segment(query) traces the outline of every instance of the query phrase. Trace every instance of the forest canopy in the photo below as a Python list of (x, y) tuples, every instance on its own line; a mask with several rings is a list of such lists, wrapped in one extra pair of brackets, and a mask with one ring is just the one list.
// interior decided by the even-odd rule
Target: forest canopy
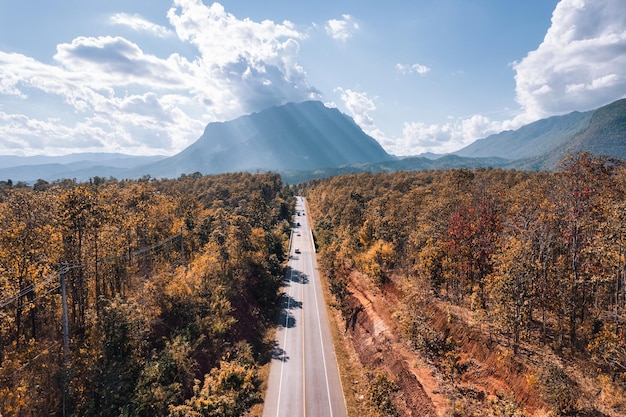
[(275, 321), (291, 218), (295, 201), (277, 174), (238, 174), (213, 176), (185, 175), (175, 180), (145, 179), (134, 181), (95, 178), (86, 184), (67, 180), (50, 184), (42, 180), (32, 187), (3, 183), (0, 207), (0, 415), (10, 416), (73, 415), (77, 416), (240, 415), (260, 400), (258, 366), (270, 360), (272, 347), (264, 337)]
[[(529, 172), (495, 169), (431, 171), (347, 175), (301, 184), (298, 192), (306, 196), (310, 204), (322, 269), (346, 322), (346, 330), (353, 325), (361, 310), (351, 292), (355, 285), (363, 286), (363, 277), (381, 294), (400, 299), (392, 310), (397, 335), (435, 366), (455, 387), (448, 400), (472, 402), (461, 382), (468, 367), (474, 366), (460, 342), (479, 334), (466, 327), (460, 337), (454, 334), (452, 311), (469, 310), (489, 331), (484, 344), (507, 358), (512, 364), (516, 354), (533, 349), (552, 352), (559, 358), (584, 365), (587, 373), (617, 392), (626, 388), (626, 179), (626, 169), (621, 162), (580, 152), (565, 159), (556, 172)], [(537, 375), (519, 360), (513, 368), (523, 370), (520, 383), (536, 394), (535, 399), (559, 413), (582, 413), (580, 387), (565, 378), (562, 368), (545, 366)], [(459, 415), (499, 415), (483, 401), (480, 406), (463, 408)], [(525, 401), (522, 391), (514, 393), (517, 401)], [(495, 349), (492, 344), (497, 342), (505, 350)], [(548, 385), (547, 380), (567, 381)], [(624, 402), (615, 406), (626, 412)], [(539, 354), (534, 363), (544, 360)], [(497, 372), (493, 367), (482, 372)]]
[[(130, 181), (96, 178), (87, 183), (39, 181), (32, 186), (3, 182), (0, 189), (0, 415), (167, 416), (239, 416), (262, 401), (259, 367), (271, 360), (273, 346), (268, 337), (277, 316), (296, 192), (308, 197), (320, 267), (348, 332), (360, 311), (351, 294), (356, 280), (363, 279), (380, 293), (398, 300), (391, 308), (397, 338), (431, 364), (448, 388), (443, 391), (459, 415), (527, 415), (524, 404), (547, 408), (555, 415), (601, 415), (592, 401), (599, 401), (616, 415), (626, 410), (626, 253), (626, 167), (619, 161), (583, 153), (566, 158), (556, 172), (530, 172), (487, 168), (344, 175), (287, 187), (276, 174), (184, 175), (174, 180), (143, 179)], [(497, 356), (485, 372), (494, 377), (507, 366), (511, 392), (489, 394), (468, 386), (465, 377), (480, 367), (463, 347), (473, 337)], [(373, 381), (367, 400), (384, 415), (398, 413), (391, 398), (401, 392), (392, 375), (380, 368), (366, 371)], [(597, 382), (595, 400), (589, 398), (561, 363), (580, 364), (586, 378)], [(461, 311), (469, 311), (481, 324), (476, 328), (458, 326)], [(528, 352), (548, 352), (551, 361)]]

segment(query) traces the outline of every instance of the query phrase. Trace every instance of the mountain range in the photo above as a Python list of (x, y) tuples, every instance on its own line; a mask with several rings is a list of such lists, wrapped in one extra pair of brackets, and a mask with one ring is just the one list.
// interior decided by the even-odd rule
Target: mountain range
[(146, 176), (157, 178), (173, 178), (192, 173), (212, 174), (240, 171), (271, 171), (281, 173), (286, 182), (293, 183), (319, 177), (359, 172), (388, 172), (402, 170), (495, 167), (531, 170), (551, 170), (556, 168), (564, 156), (582, 151), (626, 160), (626, 98), (594, 110), (572, 113), (540, 120), (513, 131), (506, 131), (480, 139), (453, 154), (441, 155), (430, 154), (401, 158), (388, 154), (377, 141), (363, 132), (353, 119), (334, 108), (329, 108), (316, 100), (273, 107), (229, 121), (208, 124), (198, 140), (175, 156), (137, 156), (97, 153), (68, 155), (60, 157), (37, 156), (33, 157), (0, 156), (0, 178), (32, 183), (39, 179), (50, 181), (67, 178), (83, 181), (93, 177), (138, 178)]
[(586, 150), (594, 154), (626, 160), (626, 99), (622, 99), (588, 112), (573, 112), (565, 115), (546, 118), (524, 126), (517, 130), (498, 133), (478, 140), (453, 154), (463, 157), (492, 157), (508, 159), (511, 167), (533, 170), (553, 170), (566, 155)]

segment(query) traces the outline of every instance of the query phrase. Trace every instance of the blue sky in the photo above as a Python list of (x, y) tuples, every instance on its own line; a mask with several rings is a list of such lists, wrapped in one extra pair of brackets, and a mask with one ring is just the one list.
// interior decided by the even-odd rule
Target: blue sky
[(595, 108), (626, 96), (626, 8), (621, 0), (423, 0), (376, 2), (368, 0), (345, 0), (298, 2), (291, 0), (224, 0), (215, 3), (198, 0), (90, 0), (32, 0), (24, 2), (0, 0), (0, 154), (33, 155), (96, 151), (138, 154), (174, 154), (198, 139), (208, 122), (227, 120), (290, 101), (317, 99), (346, 113), (394, 155), (412, 155), (429, 151), (439, 153), (454, 151), (492, 133), (516, 128), (543, 117)]

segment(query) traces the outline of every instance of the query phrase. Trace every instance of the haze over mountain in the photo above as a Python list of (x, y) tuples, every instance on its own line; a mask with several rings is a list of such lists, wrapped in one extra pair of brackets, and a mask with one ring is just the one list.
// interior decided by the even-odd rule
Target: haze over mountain
[(563, 157), (575, 152), (584, 151), (626, 160), (626, 98), (592, 111), (572, 113), (540, 120), (514, 131), (507, 131), (481, 139), (452, 154), (398, 158), (388, 154), (377, 141), (363, 132), (352, 119), (334, 108), (325, 107), (321, 102), (310, 101), (277, 106), (226, 122), (209, 124), (200, 138), (186, 149), (171, 157), (158, 156), (138, 157), (115, 154), (79, 154), (60, 157), (28, 157), (0, 156), (0, 179), (31, 182), (41, 179), (51, 181), (63, 178), (74, 178), (82, 182), (92, 177), (139, 178), (146, 175), (158, 178), (176, 178), (183, 174), (201, 173), (206, 174), (241, 171), (278, 171), (288, 183), (293, 183), (319, 177), (359, 172), (387, 172), (406, 170), (493, 167), (533, 170), (551, 170), (556, 168)]
[(210, 123), (197, 141), (178, 154), (164, 160), (141, 167), (136, 173), (146, 172), (155, 177), (177, 177), (182, 174), (197, 172), (209, 174), (238, 171), (269, 170), (275, 171), (292, 170), (310, 170), (322, 168), (333, 168), (349, 164), (382, 162), (394, 159), (377, 141), (363, 132), (353, 119), (334, 108), (328, 108), (318, 101), (308, 101), (273, 107), (223, 123)]
[(50, 181), (66, 178), (83, 181), (95, 176), (122, 178), (131, 178), (126, 173), (138, 166), (164, 159), (166, 156), (138, 156), (113, 153), (79, 153), (60, 156), (31, 156), (25, 157), (6, 155), (0, 155), (0, 179), (4, 180), (21, 181), (32, 183), (39, 179)]

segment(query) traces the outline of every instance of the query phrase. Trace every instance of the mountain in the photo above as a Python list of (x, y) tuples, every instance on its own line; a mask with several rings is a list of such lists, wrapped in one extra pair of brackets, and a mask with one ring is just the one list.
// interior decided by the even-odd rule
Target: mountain
[(376, 140), (369, 136), (349, 117), (334, 108), (328, 108), (318, 101), (297, 102), (270, 108), (226, 122), (208, 124), (202, 136), (194, 143), (178, 154), (164, 160), (140, 167), (134, 174), (146, 173), (154, 177), (177, 177), (182, 174), (198, 172), (205, 174), (240, 171), (256, 171), (313, 170), (323, 168), (333, 168), (349, 164), (372, 163), (393, 160), (393, 156), (389, 155)]
[(199, 172), (203, 174), (243, 171), (279, 171), (294, 170), (306, 171), (325, 168), (333, 168), (353, 164), (373, 163), (395, 160), (373, 138), (365, 134), (352, 119), (334, 108), (328, 108), (318, 101), (298, 102), (274, 107), (230, 121), (208, 124), (203, 134), (197, 141), (181, 152), (171, 157), (134, 157), (117, 154), (75, 154), (58, 157), (37, 156), (33, 157), (0, 156), (0, 178), (32, 183), (39, 179), (50, 181), (65, 178), (74, 178), (82, 182), (94, 176), (124, 178), (138, 178), (147, 175), (157, 178), (175, 178), (181, 175)]
[(77, 153), (60, 156), (46, 156), (40, 155), (27, 157), (0, 155), (0, 180), (10, 179), (14, 181), (21, 181), (32, 183), (39, 179), (50, 181), (67, 178), (85, 181), (96, 176), (104, 177), (129, 178), (125, 175), (129, 170), (138, 166), (162, 160), (166, 156), (139, 156), (114, 153)]
[(476, 141), (453, 154), (463, 157), (497, 157), (511, 160), (511, 167), (536, 170), (541, 169), (554, 169), (562, 159), (569, 154), (585, 151), (598, 155), (607, 156), (626, 160), (626, 98), (597, 109), (585, 112), (573, 112), (569, 114), (543, 119), (522, 127), (518, 130), (501, 132)]

